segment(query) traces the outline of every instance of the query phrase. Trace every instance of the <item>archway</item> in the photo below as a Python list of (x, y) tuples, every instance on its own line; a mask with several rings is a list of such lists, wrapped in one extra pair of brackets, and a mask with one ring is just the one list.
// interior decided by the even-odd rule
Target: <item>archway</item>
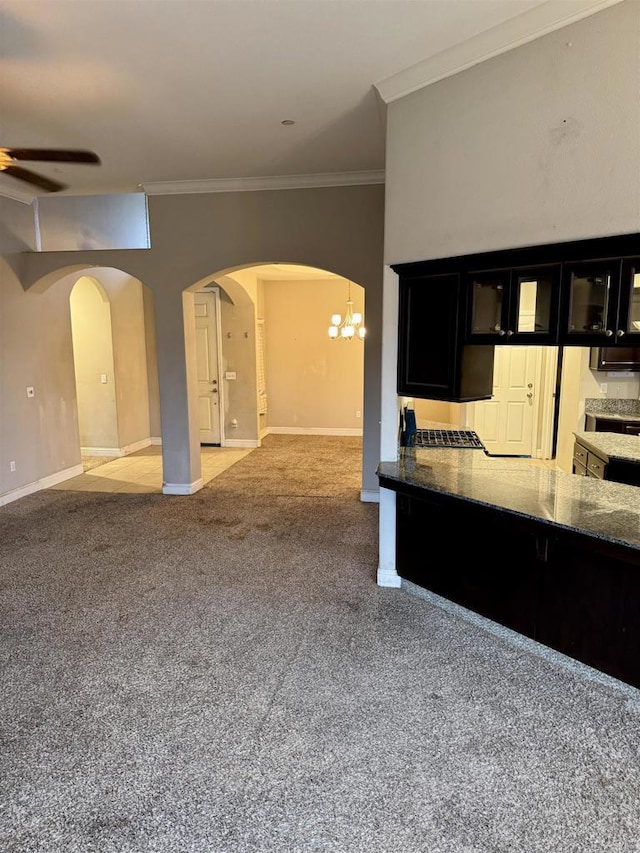
[(100, 456), (118, 455), (119, 437), (116, 397), (117, 393), (113, 346), (113, 337), (110, 302), (105, 289), (94, 276), (80, 276), (74, 285), (69, 298), (80, 445), (82, 454)]
[[(222, 418), (222, 445), (230, 447), (257, 447), (268, 434), (324, 435), (362, 437), (364, 398), (364, 344), (361, 338), (332, 340), (328, 334), (330, 319), (337, 312), (344, 314), (350, 287), (355, 310), (364, 315), (364, 288), (333, 272), (297, 264), (252, 264), (206, 278), (193, 285), (185, 296), (197, 299), (213, 289), (220, 291), (220, 381), (216, 388), (216, 401), (220, 402)], [(191, 406), (191, 411), (202, 412), (202, 395), (207, 389), (196, 390), (196, 377), (204, 376), (208, 371), (197, 364), (186, 372), (191, 378), (189, 397), (198, 397), (198, 407)], [(211, 351), (197, 340), (202, 331), (196, 328), (192, 333), (196, 343), (190, 347), (188, 330), (185, 339), (187, 357)], [(185, 301), (185, 321), (191, 313), (191, 303), (188, 297)], [(205, 314), (206, 306), (195, 304), (196, 313)], [(194, 325), (203, 322), (197, 316)]]

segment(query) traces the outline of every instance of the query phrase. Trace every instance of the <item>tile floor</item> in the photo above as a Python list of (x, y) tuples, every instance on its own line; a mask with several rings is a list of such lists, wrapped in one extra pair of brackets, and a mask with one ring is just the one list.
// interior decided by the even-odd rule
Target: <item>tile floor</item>
[[(82, 457), (86, 472), (53, 487), (58, 490), (90, 491), (132, 493), (162, 493), (162, 452), (160, 446), (151, 446), (126, 456), (114, 458), (104, 457), (104, 462), (94, 457)], [(205, 483), (210, 481), (250, 453), (253, 449), (244, 449), (201, 446), (202, 477)]]

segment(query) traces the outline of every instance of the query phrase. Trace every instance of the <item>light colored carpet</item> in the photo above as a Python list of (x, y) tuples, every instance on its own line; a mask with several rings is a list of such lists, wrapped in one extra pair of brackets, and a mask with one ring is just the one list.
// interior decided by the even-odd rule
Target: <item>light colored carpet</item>
[(82, 464), (84, 472), (89, 471), (108, 463), (112, 461), (114, 457), (104, 456), (100, 456), (82, 455)]
[(191, 497), (44, 491), (0, 508), (1, 662), (0, 849), (5, 853), (512, 853), (637, 853), (640, 849), (640, 705), (613, 687), (595, 683), (516, 646), (405, 591), (376, 587), (378, 506), (359, 502), (360, 439), (270, 436), (263, 445)]

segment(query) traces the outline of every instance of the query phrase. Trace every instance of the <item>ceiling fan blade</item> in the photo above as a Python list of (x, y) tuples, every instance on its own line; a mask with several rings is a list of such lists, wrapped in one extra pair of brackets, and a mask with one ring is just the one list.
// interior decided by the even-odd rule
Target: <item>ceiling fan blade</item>
[(60, 162), (77, 163), (100, 164), (100, 158), (94, 152), (86, 150), (39, 149), (37, 148), (2, 148), (1, 150), (14, 159), (45, 162)]
[(7, 174), (13, 177), (38, 187), (49, 192), (54, 192), (66, 189), (66, 185), (17, 166), (10, 165), (3, 168), (0, 172), (0, 174)]

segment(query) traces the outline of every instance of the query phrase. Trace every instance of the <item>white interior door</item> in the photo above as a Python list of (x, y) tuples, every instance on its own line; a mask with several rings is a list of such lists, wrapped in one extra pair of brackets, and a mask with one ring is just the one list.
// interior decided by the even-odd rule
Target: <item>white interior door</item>
[(489, 453), (497, 455), (534, 456), (536, 435), (534, 427), (537, 422), (539, 410), (539, 397), (538, 390), (542, 377), (542, 362), (543, 348), (531, 346), (495, 346), (493, 394), (492, 399), (475, 403), (472, 407), (472, 425)]
[(221, 441), (219, 362), (218, 350), (219, 328), (218, 295), (215, 291), (201, 291), (195, 294), (195, 311), (199, 423), (201, 444), (219, 445)]

